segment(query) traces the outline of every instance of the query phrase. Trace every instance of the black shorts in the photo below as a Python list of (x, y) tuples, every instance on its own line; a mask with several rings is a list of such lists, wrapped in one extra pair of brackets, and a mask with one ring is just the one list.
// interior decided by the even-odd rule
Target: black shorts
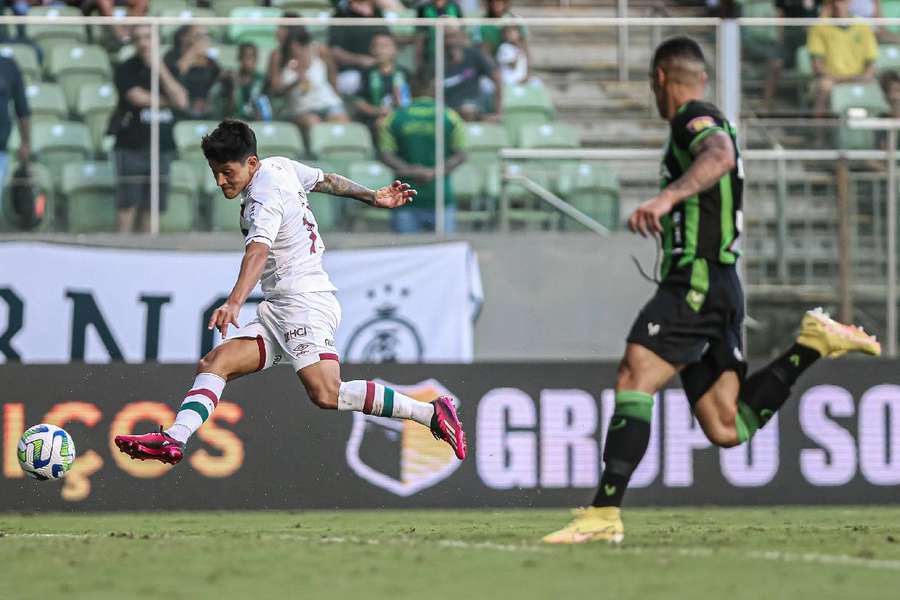
[[(136, 206), (142, 211), (149, 211), (151, 191), (150, 180), (150, 152), (140, 149), (118, 148), (114, 152), (117, 181), (116, 186), (116, 205), (118, 209), (130, 208)], [(169, 172), (171, 164), (175, 156), (174, 152), (162, 151), (160, 155), (159, 172), (160, 177), (159, 194), (159, 212), (164, 212), (167, 208)]]
[[(744, 300), (742, 288), (735, 267), (699, 260), (687, 267), (672, 270), (658, 288), (656, 293), (640, 312), (628, 336), (627, 341), (647, 348), (672, 365), (684, 365), (681, 376), (684, 389), (692, 407), (718, 379), (723, 372), (732, 370), (742, 381), (746, 373), (746, 363), (743, 355), (742, 330), (744, 315)], [(709, 275), (703, 275), (703, 266)]]

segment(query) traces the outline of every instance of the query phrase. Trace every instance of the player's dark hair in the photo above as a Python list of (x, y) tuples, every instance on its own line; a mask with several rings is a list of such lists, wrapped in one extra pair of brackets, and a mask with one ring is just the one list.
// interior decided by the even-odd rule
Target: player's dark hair
[(243, 165), (250, 156), (257, 156), (257, 143), (255, 134), (249, 126), (242, 121), (234, 119), (225, 119), (210, 133), (202, 138), (201, 146), (205, 157), (209, 162), (220, 163), (238, 161)]
[(414, 97), (433, 97), (435, 93), (435, 81), (434, 74), (428, 70), (424, 70), (416, 76), (410, 84), (410, 91)]
[(659, 45), (654, 53), (652, 64), (653, 69), (677, 59), (701, 63), (705, 65), (705, 59), (700, 45), (694, 39), (684, 36), (678, 36), (664, 41)]
[(880, 78), (880, 84), (881, 88), (886, 96), (889, 92), (890, 86), (896, 83), (900, 83), (900, 75), (897, 71), (893, 70), (889, 70), (882, 74)]

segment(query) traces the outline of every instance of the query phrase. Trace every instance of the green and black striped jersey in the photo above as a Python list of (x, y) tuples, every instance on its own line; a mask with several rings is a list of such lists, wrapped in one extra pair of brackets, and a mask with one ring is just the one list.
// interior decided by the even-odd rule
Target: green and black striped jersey
[(671, 121), (671, 131), (661, 166), (661, 188), (665, 188), (684, 174), (691, 166), (697, 146), (706, 137), (716, 132), (724, 132), (731, 136), (736, 152), (735, 167), (710, 188), (681, 202), (667, 215), (662, 218), (663, 261), (661, 275), (665, 279), (673, 268), (691, 267), (697, 259), (728, 265), (734, 265), (739, 255), (738, 240), (742, 225), (742, 211), (743, 167), (737, 142), (735, 128), (713, 104), (692, 100), (681, 106)]

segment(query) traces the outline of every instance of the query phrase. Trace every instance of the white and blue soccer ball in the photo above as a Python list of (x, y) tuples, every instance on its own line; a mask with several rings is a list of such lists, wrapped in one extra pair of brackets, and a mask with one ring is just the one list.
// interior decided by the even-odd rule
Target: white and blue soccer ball
[(74, 463), (76, 455), (74, 442), (69, 434), (61, 428), (53, 425), (45, 424), (39, 424), (28, 429), (21, 437), (17, 447), (17, 455), (21, 467), (26, 474), (38, 480), (59, 479), (65, 477)]

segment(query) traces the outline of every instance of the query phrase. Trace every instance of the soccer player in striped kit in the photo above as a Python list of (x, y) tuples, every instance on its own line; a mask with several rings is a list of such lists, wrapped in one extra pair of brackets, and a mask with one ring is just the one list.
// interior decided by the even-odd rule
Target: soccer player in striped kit
[[(449, 444), (460, 461), (466, 457), (466, 437), (451, 398), (443, 396), (429, 403), (420, 402), (373, 381), (342, 381), (334, 338), (342, 315), (334, 287), (322, 265), (324, 245), (306, 195), (312, 191), (357, 199), (372, 207), (393, 209), (412, 201), (416, 192), (400, 181), (373, 191), (340, 176), (282, 157), (258, 159), (255, 134), (245, 122), (227, 119), (202, 140), (202, 148), (217, 183), (227, 199), (241, 198), (240, 222), (245, 238), (245, 252), (236, 284), (225, 303), (214, 311), (208, 326), (217, 328), (226, 341), (200, 360), (194, 383), (186, 395), (174, 423), (167, 429), (141, 435), (116, 435), (117, 448), (132, 457), (176, 464), (182, 459), (187, 441), (214, 411), (228, 381), (283, 362), (291, 363), (314, 404), (320, 407), (416, 421), (430, 429), (433, 435)], [(240, 309), (259, 281), (265, 298), (258, 306), (256, 319), (241, 328), (237, 320)], [(229, 325), (239, 328), (229, 335)]]

